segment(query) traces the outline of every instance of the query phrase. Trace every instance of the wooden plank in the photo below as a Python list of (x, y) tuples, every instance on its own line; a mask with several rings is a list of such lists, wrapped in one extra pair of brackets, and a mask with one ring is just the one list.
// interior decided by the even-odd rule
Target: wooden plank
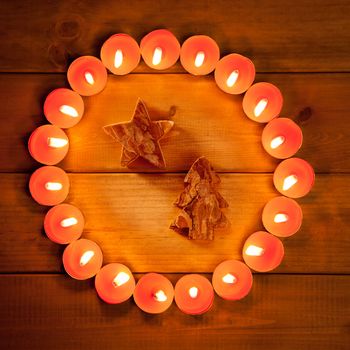
[[(238, 302), (228, 302), (216, 296), (213, 308), (207, 313), (201, 316), (193, 317), (181, 313), (174, 304), (163, 314), (151, 316), (143, 313), (131, 300), (116, 306), (106, 304), (99, 300), (91, 283), (78, 281), (59, 275), (1, 275), (0, 280), (0, 293), (2, 304), (0, 311), (0, 344), (2, 349), (99, 349), (104, 348), (133, 349), (242, 349), (320, 349), (345, 350), (349, 344), (350, 276), (260, 275), (255, 277), (252, 291), (248, 297)], [(170, 278), (174, 283), (180, 277), (172, 274)]]
[[(138, 42), (148, 32), (156, 28), (169, 28), (182, 43), (188, 36), (195, 34), (204, 34), (212, 36), (218, 43), (223, 54), (237, 52), (247, 55), (253, 59), (258, 71), (350, 71), (350, 47), (344, 44), (350, 41), (350, 3), (346, 0), (281, 1), (267, 0), (259, 4), (254, 0), (229, 2), (224, 0), (191, 2), (159, 0), (133, 1), (128, 0), (95, 2), (67, 1), (51, 2), (34, 0), (16, 1), (0, 3), (0, 31), (10, 39), (0, 41), (1, 62), (0, 71), (17, 71), (35, 72), (62, 71), (66, 70), (67, 63), (78, 56), (87, 54), (98, 55), (102, 43), (112, 34), (120, 32), (130, 33)], [(150, 71), (143, 64), (138, 71)], [(175, 67), (176, 72), (181, 68)]]
[[(263, 150), (260, 139), (263, 126), (248, 119), (242, 111), (241, 102), (242, 97), (233, 97), (222, 92), (216, 86), (212, 78), (198, 78), (187, 75), (166, 75), (130, 75), (122, 78), (110, 77), (107, 87), (100, 95), (85, 99), (86, 103), (86, 113), (80, 124), (68, 131), (71, 143), (70, 151), (62, 166), (67, 170), (73, 172), (111, 172), (130, 171), (120, 167), (121, 146), (102, 131), (103, 125), (130, 119), (138, 97), (142, 97), (149, 107), (153, 119), (168, 118), (174, 120), (175, 126), (167, 138), (161, 142), (167, 164), (167, 171), (187, 171), (197, 156), (206, 155), (218, 171), (227, 172), (272, 172), (278, 162), (271, 157)], [(257, 79), (273, 82), (282, 89), (285, 99), (284, 109), (281, 115), (293, 117), (302, 127), (304, 134), (304, 145), (297, 155), (310, 161), (318, 172), (350, 172), (350, 119), (345, 117), (350, 109), (348, 74), (260, 74)], [(2, 114), (4, 121), (0, 130), (0, 149), (1, 155), (0, 171), (14, 172), (21, 171), (32, 171), (37, 165), (29, 156), (26, 145), (30, 133), (39, 125), (45, 123), (42, 111), (43, 99), (51, 89), (65, 85), (65, 77), (61, 75), (27, 75), (2, 75), (0, 83)], [(157, 171), (157, 169), (135, 168), (131, 171)], [(176, 115), (169, 117), (169, 110), (176, 110)], [(306, 108), (310, 113), (299, 114)]]
[[(172, 204), (182, 190), (184, 175), (127, 174), (71, 174), (71, 189), (68, 201), (80, 207), (86, 218), (86, 225), (83, 237), (95, 240), (103, 250), (105, 263), (120, 262), (127, 264), (133, 271), (140, 272), (156, 271), (167, 272), (212, 272), (217, 264), (223, 260), (232, 258), (241, 259), (241, 251), (245, 238), (254, 232), (263, 228), (260, 220), (262, 208), (269, 199), (278, 194), (273, 188), (271, 175), (223, 174), (220, 192), (229, 203), (230, 207), (224, 210), (231, 224), (228, 229), (217, 230), (214, 241), (191, 241), (169, 229), (170, 224), (179, 212)], [(348, 219), (350, 210), (349, 197), (349, 175), (318, 175), (314, 189), (308, 196), (300, 200), (304, 216), (303, 228), (294, 236), (284, 240), (286, 255), (282, 264), (273, 272), (286, 273), (348, 273), (350, 264), (350, 248)], [(61, 264), (61, 254), (64, 248), (49, 241), (42, 232), (42, 223), (46, 209), (33, 202), (26, 190), (29, 176), (18, 174), (1, 174), (0, 179), (2, 186), (2, 194), (0, 198), (0, 230), (2, 246), (0, 257), (0, 272), (10, 272), (63, 271)]]

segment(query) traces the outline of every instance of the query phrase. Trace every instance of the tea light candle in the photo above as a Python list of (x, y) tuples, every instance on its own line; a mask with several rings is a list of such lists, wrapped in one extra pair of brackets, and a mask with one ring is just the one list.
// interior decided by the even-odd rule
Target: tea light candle
[(72, 90), (64, 88), (59, 88), (54, 90), (46, 97), (43, 108), (45, 117), (49, 122), (58, 127), (63, 128), (68, 128), (72, 127), (78, 123), (81, 119), (84, 113), (84, 103), (82, 97), (76, 92)]
[(140, 46), (141, 54), (146, 64), (153, 69), (162, 70), (166, 69), (170, 67), (175, 64), (179, 57), (180, 53), (180, 45), (178, 41), (174, 35), (170, 31), (163, 29), (158, 29), (160, 30), (155, 30), (147, 34), (141, 41)]
[(117, 263), (110, 263), (112, 264), (105, 265), (97, 274), (95, 278), (95, 287), (99, 297), (107, 303), (112, 304), (117, 304), (121, 303), (125, 301), (131, 297), (134, 291), (135, 287), (135, 281), (133, 276), (129, 268), (124, 265)]
[(69, 179), (66, 173), (61, 169), (57, 167), (53, 166), (43, 166), (35, 171), (31, 176), (29, 183), (30, 192), (34, 200), (40, 204), (48, 206), (53, 206), (59, 204), (65, 200), (68, 194), (69, 190)]
[(251, 268), (256, 271), (261, 272), (265, 272), (270, 271), (274, 269), (279, 266), (283, 258), (284, 254), (284, 248), (282, 243), (279, 239), (267, 232), (259, 231), (252, 234), (246, 241), (243, 248), (243, 257), (246, 264)]
[(69, 145), (69, 141), (67, 135), (61, 129), (56, 126), (52, 125), (43, 125), (34, 130), (29, 139), (28, 144), (28, 148), (31, 155), (35, 160), (43, 164), (49, 165), (53, 165), (58, 163), (63, 160), (66, 155), (68, 151)]
[(214, 297), (214, 293), (213, 288), (211, 284), (208, 279), (200, 275), (196, 274), (190, 274), (184, 276), (179, 279), (175, 286), (175, 301), (177, 305), (181, 311), (187, 314), (196, 315), (202, 314), (208, 311), (211, 307), (213, 303)]
[(139, 63), (140, 59), (140, 49), (137, 42), (129, 35), (120, 33), (112, 36), (106, 40), (101, 49), (100, 57), (103, 63), (112, 73), (119, 75), (124, 75), (129, 73), (136, 68)]
[(91, 56), (81, 56), (72, 62), (68, 69), (67, 74), (68, 81), (72, 89), (81, 95), (85, 96), (89, 96), (94, 95), (100, 92), (105, 88), (107, 81), (107, 71), (105, 67), (101, 61), (95, 57)]
[(243, 262), (236, 260), (228, 260), (221, 263), (215, 268), (212, 279), (213, 286), (216, 293), (221, 297), (227, 300), (238, 300), (243, 298), (250, 292), (252, 285), (253, 281), (253, 277), (250, 269)]
[(174, 289), (171, 283), (167, 278), (162, 275), (155, 273), (148, 273), (141, 278), (136, 285), (134, 293), (134, 299), (137, 306), (145, 312), (153, 314), (161, 313), (167, 310), (170, 306), (173, 300), (174, 296)]
[(263, 210), (262, 218), (263, 224), (266, 230), (275, 235), (281, 237), (288, 237), (296, 233), (300, 229), (302, 222), (302, 210), (299, 205), (295, 200), (281, 196), (272, 199), (266, 204)]
[(313, 186), (315, 177), (314, 171), (310, 164), (304, 160), (299, 158), (291, 158), (283, 161), (276, 167), (273, 178), (274, 184), (277, 190), (282, 194), (288, 197), (295, 198), (299, 198), (304, 196), (309, 193), (309, 192)]
[(276, 118), (268, 123), (265, 127), (262, 134), (262, 143), (265, 150), (272, 156), (276, 158), (283, 159), (288, 158), (294, 155), (300, 148), (302, 144), (303, 138), (302, 132), (298, 125), (290, 119), (286, 118)]
[(255, 78), (255, 69), (254, 65), (251, 60), (246, 57), (238, 54), (229, 54), (221, 59), (216, 66), (215, 71), (215, 80), (219, 88), (225, 92), (231, 94), (240, 94), (246, 91), (250, 87), (253, 82)]
[(202, 35), (196, 35), (187, 39), (182, 45), (180, 53), (180, 59), (181, 63), (185, 70), (194, 75), (205, 75), (210, 73), (214, 70), (216, 65), (219, 60), (220, 56), (220, 50), (217, 44), (213, 39), (208, 36)]
[(273, 119), (278, 116), (281, 111), (283, 103), (283, 98), (281, 93), (279, 89), (275, 86), (269, 83), (264, 82), (260, 82), (253, 85), (247, 90), (243, 99), (243, 109), (246, 115), (251, 119), (257, 122), (261, 123), (265, 123)]
[(67, 244), (73, 241), (79, 239), (83, 231), (85, 222), (83, 215), (80, 210), (76, 207), (72, 205), (68, 204), (61, 204), (51, 208), (47, 213), (44, 220), (44, 229), (46, 234), (50, 240), (56, 243), (63, 244)]
[(101, 268), (103, 260), (102, 252), (99, 246), (94, 242), (90, 240), (84, 239), (79, 239), (69, 244), (65, 249), (63, 255), (63, 264), (66, 271), (72, 278), (79, 280), (83, 280), (88, 279), (96, 275)]

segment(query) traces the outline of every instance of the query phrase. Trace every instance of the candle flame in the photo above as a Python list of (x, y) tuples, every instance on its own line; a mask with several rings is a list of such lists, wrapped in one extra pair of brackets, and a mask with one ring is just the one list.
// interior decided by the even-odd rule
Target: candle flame
[(84, 265), (88, 264), (95, 254), (94, 251), (89, 250), (84, 253), (83, 254), (80, 259), (79, 265), (82, 266), (86, 266)]
[(227, 274), (226, 275), (222, 277), (222, 281), (225, 283), (230, 284), (234, 284), (237, 280), (237, 278), (233, 275), (229, 273)]
[(85, 71), (84, 77), (85, 75), (85, 79), (88, 84), (93, 85), (95, 82), (93, 75), (92, 76), (91, 72), (87, 71), (86, 73)]
[(257, 104), (254, 109), (254, 113), (255, 117), (259, 117), (262, 114), (266, 107), (268, 103), (268, 99), (266, 98), (262, 98)]
[(239, 71), (237, 70), (236, 70), (232, 71), (232, 72), (227, 79), (226, 83), (228, 87), (232, 87), (236, 82), (239, 76)]
[(295, 185), (298, 181), (298, 179), (296, 175), (290, 175), (284, 179), (283, 185), (283, 189), (284, 191), (288, 190)]
[(118, 287), (123, 285), (129, 281), (130, 279), (130, 275), (122, 271), (123, 272), (119, 272), (113, 280), (113, 282), (112, 282), (114, 287)]
[(275, 223), (282, 223), (287, 222), (289, 218), (288, 215), (287, 215), (283, 213), (279, 213), (275, 215), (274, 220)]
[(205, 53), (203, 51), (199, 51), (196, 55), (195, 62), (194, 61), (195, 67), (201, 67), (203, 65), (205, 58)]
[(188, 292), (190, 297), (193, 299), (197, 298), (199, 291), (200, 290), (196, 287), (191, 287)]
[(152, 60), (152, 64), (156, 66), (157, 65), (159, 65), (162, 59), (163, 52), (162, 48), (158, 47), (156, 47), (154, 51)]
[(275, 137), (275, 138), (271, 140), (270, 146), (272, 149), (276, 149), (277, 148), (285, 142), (285, 137), (283, 136), (279, 136)]
[(246, 250), (245, 253), (250, 256), (262, 256), (264, 253), (264, 249), (260, 247), (253, 245), (249, 245)]
[(48, 137), (47, 142), (48, 146), (54, 148), (61, 148), (67, 145), (68, 144), (68, 140), (66, 139), (52, 137)]
[(51, 191), (58, 191), (62, 189), (63, 185), (61, 183), (57, 182), (46, 182), (45, 185), (45, 189)]
[(159, 290), (153, 295), (156, 300), (160, 302), (164, 302), (167, 301), (168, 298), (167, 297), (163, 290)]
[(119, 68), (122, 65), (123, 61), (123, 54), (122, 50), (118, 49), (117, 50), (115, 54), (114, 60), (114, 64), (115, 68)]
[(67, 105), (62, 105), (59, 107), (59, 111), (64, 114), (65, 114), (74, 118), (79, 116), (78, 112), (74, 107)]
[(61, 227), (65, 228), (73, 226), (77, 224), (78, 222), (78, 221), (75, 217), (72, 217), (64, 219), (60, 222)]

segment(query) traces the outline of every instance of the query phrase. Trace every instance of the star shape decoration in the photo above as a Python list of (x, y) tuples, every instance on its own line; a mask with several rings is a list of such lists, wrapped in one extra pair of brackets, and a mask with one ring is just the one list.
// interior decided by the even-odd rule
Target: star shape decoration
[(139, 158), (141, 158), (158, 168), (164, 169), (166, 165), (162, 151), (159, 142), (170, 130), (174, 126), (174, 121), (166, 120), (152, 121), (150, 117), (145, 103), (140, 99), (138, 99), (132, 118), (129, 122), (125, 122), (107, 125), (103, 127), (104, 131), (114, 139), (119, 142), (122, 146), (121, 166), (128, 167)]

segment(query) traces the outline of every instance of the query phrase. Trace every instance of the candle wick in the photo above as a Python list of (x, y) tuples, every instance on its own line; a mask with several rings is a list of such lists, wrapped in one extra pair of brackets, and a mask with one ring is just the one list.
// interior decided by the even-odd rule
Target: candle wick
[(81, 265), (79, 266), (86, 266), (84, 265), (88, 264), (95, 254), (94, 251), (88, 250), (90, 251), (87, 251), (81, 256), (79, 264)]
[(114, 278), (112, 283), (114, 287), (118, 287), (123, 285), (129, 281), (130, 279), (130, 278), (129, 274), (126, 273), (122, 271), (123, 272), (119, 272), (115, 278)]

